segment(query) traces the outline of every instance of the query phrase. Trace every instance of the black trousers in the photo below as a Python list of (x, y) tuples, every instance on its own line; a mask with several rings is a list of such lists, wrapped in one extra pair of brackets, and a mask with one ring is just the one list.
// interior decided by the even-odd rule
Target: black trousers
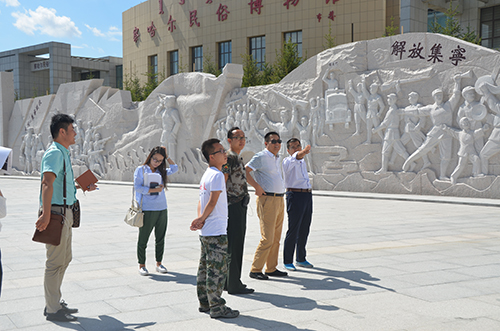
[(311, 224), (313, 207), (312, 200), (312, 192), (289, 192), (286, 193), (286, 200), (288, 219), (288, 231), (287, 231), (284, 243), (284, 252), (283, 256), (284, 264), (289, 264), (293, 263), (294, 252), (296, 251), (296, 261), (303, 262), (306, 260), (306, 246)]
[(241, 281), (241, 276), (244, 244), (246, 231), (247, 213), (247, 206), (244, 207), (242, 201), (228, 205), (228, 226), (227, 231), (229, 264), (228, 273), (226, 281), (226, 289), (230, 292), (234, 292), (240, 290), (245, 287)]

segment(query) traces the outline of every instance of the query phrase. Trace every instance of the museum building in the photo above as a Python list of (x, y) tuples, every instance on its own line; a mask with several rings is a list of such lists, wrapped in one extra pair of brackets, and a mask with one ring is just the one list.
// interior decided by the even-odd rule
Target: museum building
[(55, 94), (61, 84), (94, 78), (104, 80), (103, 85), (122, 89), (123, 76), (122, 71), (122, 58), (114, 57), (91, 58), (71, 56), (71, 44), (56, 42), (48, 42), (42, 44), (6, 51), (0, 53), (0, 71), (13, 72), (14, 88), (17, 98), (20, 99), (48, 94)]
[[(139, 79), (146, 80), (146, 73), (161, 73), (168, 76), (181, 72), (203, 71), (204, 60), (208, 59), (220, 69), (227, 63), (243, 63), (242, 54), (251, 53), (258, 64), (275, 61), (276, 53), (288, 39), (297, 44), (300, 56), (310, 57), (324, 50), (327, 43), (325, 36), (332, 34), (336, 45), (382, 37), (392, 22), (399, 32), (427, 32), (428, 22), (436, 17), (443, 22), (443, 14), (450, 5), (451, 0), (218, 0), (148, 0), (122, 13), (124, 74), (136, 75)], [(458, 10), (458, 17), (463, 27), (470, 26), (481, 35), (483, 46), (494, 48), (500, 47), (500, 0), (460, 0), (451, 2)]]

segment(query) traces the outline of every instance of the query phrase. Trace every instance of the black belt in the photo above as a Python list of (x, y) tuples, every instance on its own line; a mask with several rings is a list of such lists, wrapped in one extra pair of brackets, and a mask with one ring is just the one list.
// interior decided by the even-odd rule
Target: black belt
[[(53, 204), (50, 206), (55, 207), (60, 207), (64, 208), (66, 206), (57, 204)], [(74, 204), (70, 205), (68, 205), (67, 203), (66, 208), (71, 208), (73, 205)]]
[(312, 192), (312, 189), (301, 189), (291, 188), (287, 188), (287, 191), (296, 192)]
[(284, 196), (284, 193), (276, 193), (264, 192), (266, 196), (280, 197)]

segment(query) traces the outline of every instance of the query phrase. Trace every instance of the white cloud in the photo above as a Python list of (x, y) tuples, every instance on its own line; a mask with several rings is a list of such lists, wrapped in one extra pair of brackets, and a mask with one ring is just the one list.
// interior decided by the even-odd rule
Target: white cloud
[(102, 33), (99, 29), (95, 28), (92, 27), (87, 24), (84, 25), (96, 36), (99, 37), (103, 37), (106, 35)]
[(0, 2), (1, 2), (5, 3), (7, 7), (12, 6), (10, 7), (15, 7), (20, 6), (20, 2), (17, 0), (0, 0)]
[(108, 30), (108, 31), (104, 33), (100, 30), (96, 28), (92, 27), (87, 24), (84, 25), (96, 36), (105, 38), (111, 41), (121, 41), (122, 32), (116, 27), (115, 26), (111, 26)]
[(40, 6), (34, 11), (30, 10), (23, 12), (13, 12), (12, 15), (17, 20), (14, 24), (18, 29), (30, 35), (34, 35), (36, 31), (54, 37), (80, 37), (82, 33), (76, 26), (75, 24), (69, 17), (56, 15), (56, 10), (52, 8), (47, 8)]

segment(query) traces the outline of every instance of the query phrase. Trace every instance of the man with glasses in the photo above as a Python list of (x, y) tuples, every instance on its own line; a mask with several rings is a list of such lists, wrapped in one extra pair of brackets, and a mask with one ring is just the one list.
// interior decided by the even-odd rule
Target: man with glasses
[[(256, 250), (250, 273), (251, 278), (262, 280), (268, 280), (268, 276), (281, 277), (287, 276), (286, 272), (279, 271), (277, 268), (278, 263), (279, 243), (281, 236), (284, 214), (284, 195), (285, 189), (280, 167), (279, 150), (280, 152), (282, 140), (277, 132), (268, 132), (265, 136), (265, 149), (254, 156), (246, 166), (246, 175), (248, 183), (254, 187), (257, 198), (257, 213), (260, 220), (261, 235), (262, 237)], [(266, 269), (265, 274), (261, 272), (266, 264)]]
[(221, 170), (223, 165), (227, 163), (226, 152), (218, 139), (210, 139), (203, 142), (202, 147), (202, 153), (210, 166), (201, 177), (199, 201), (197, 210), (198, 216), (191, 224), (191, 231), (200, 230), (201, 253), (197, 277), (197, 294), (200, 305), (199, 312), (210, 313), (211, 318), (234, 318), (239, 316), (239, 311), (233, 310), (225, 305), (226, 301), (221, 297), (227, 273), (228, 261), (228, 254), (227, 225), (228, 213), (225, 178)]
[(254, 290), (246, 287), (241, 281), (242, 262), (246, 229), (246, 224), (247, 206), (249, 202), (249, 197), (244, 164), (240, 154), (241, 150), (245, 147), (246, 139), (244, 132), (238, 127), (233, 127), (227, 133), (227, 138), (230, 148), (227, 153), (227, 162), (222, 168), (226, 181), (226, 185), (228, 205), (228, 225), (227, 229), (229, 262), (228, 272), (226, 280), (226, 288), (229, 294), (249, 294), (254, 292)]
[(299, 266), (312, 269), (313, 265), (306, 260), (306, 245), (310, 229), (312, 214), (312, 199), (311, 186), (304, 157), (310, 153), (311, 147), (309, 144), (303, 150), (300, 141), (296, 138), (291, 138), (287, 143), (287, 150), (290, 156), (283, 160), (283, 170), (285, 179), (288, 222), (288, 230), (285, 237), (283, 258), (285, 269), (292, 271), (297, 271), (293, 263), (294, 252), (297, 251), (296, 264)]

